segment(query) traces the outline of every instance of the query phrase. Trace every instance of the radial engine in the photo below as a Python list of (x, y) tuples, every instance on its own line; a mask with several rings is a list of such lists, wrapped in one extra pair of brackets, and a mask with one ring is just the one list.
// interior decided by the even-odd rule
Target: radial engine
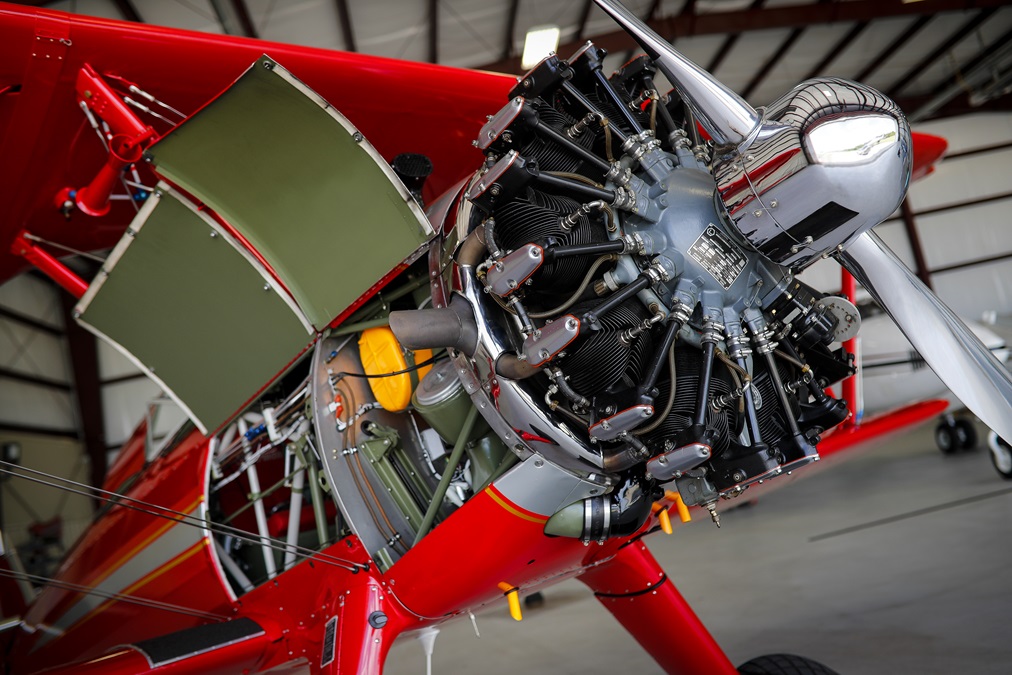
[(593, 540), (632, 532), (642, 524), (657, 493), (675, 487), (685, 502), (710, 508), (750, 486), (818, 460), (819, 434), (845, 420), (848, 410), (825, 389), (854, 371), (851, 359), (838, 345), (859, 330), (858, 312), (846, 299), (826, 296), (798, 280), (794, 274), (818, 259), (832, 254), (895, 210), (909, 177), (909, 128), (893, 102), (868, 87), (839, 79), (808, 80), (741, 125), (727, 138), (702, 139), (695, 119), (706, 114), (709, 92), (661, 95), (656, 86), (657, 64), (646, 55), (633, 59), (609, 77), (602, 72), (603, 51), (589, 42), (567, 61), (552, 54), (518, 81), (502, 109), (489, 117), (474, 143), (487, 158), (446, 212), (441, 245), (432, 248), (433, 309), (393, 312), (390, 325), (406, 348), (451, 347), (458, 377), (490, 426), (523, 458), (534, 455), (605, 487), (602, 494), (564, 508), (546, 526), (547, 533)]

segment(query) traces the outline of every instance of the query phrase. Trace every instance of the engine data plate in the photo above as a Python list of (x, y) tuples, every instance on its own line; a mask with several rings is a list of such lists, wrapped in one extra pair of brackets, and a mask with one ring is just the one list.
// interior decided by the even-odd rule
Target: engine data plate
[(688, 250), (689, 255), (704, 268), (726, 291), (735, 282), (746, 266), (747, 260), (740, 250), (722, 233), (714, 226), (710, 224)]

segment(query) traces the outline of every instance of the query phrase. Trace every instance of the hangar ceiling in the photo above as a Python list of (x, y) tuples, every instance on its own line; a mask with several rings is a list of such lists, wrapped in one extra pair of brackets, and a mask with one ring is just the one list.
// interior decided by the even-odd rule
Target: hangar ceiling
[[(624, 3), (687, 56), (756, 105), (765, 105), (803, 79), (823, 74), (864, 81), (893, 97), (914, 121), (957, 115), (979, 110), (1009, 110), (1012, 96), (1012, 3), (1005, 0), (635, 0)], [(616, 66), (634, 53), (634, 42), (589, 0), (285, 0), (37, 0), (25, 3), (67, 11), (203, 31), (241, 35), (268, 40), (518, 74), (522, 72), (519, 57), (528, 27), (553, 23), (561, 28), (560, 56), (567, 56), (588, 38), (612, 54), (610, 66)]]

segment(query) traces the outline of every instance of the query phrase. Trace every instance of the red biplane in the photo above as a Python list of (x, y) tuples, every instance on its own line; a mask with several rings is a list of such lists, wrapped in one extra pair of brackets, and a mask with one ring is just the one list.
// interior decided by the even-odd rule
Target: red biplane
[[(521, 78), (96, 19), (39, 9), (0, 5), (3, 278), (34, 264), (80, 299), (74, 314), (83, 326), (111, 341), (174, 397), (189, 420), (155, 448), (143, 424), (126, 444), (97, 496), (106, 504), (51, 580), (3, 635), (7, 673), (379, 672), (393, 640), (503, 601), (519, 616), (519, 594), (579, 577), (667, 672), (738, 673), (650, 555), (643, 537), (719, 504), (820, 458), (937, 414), (942, 403), (927, 403), (849, 427), (847, 406), (824, 391), (855, 370), (840, 344), (855, 335), (859, 318), (852, 304), (805, 286), (792, 274), (822, 256), (836, 256), (876, 295), (943, 379), (993, 428), (1009, 438), (1011, 382), (958, 322), (867, 230), (895, 210), (911, 175), (938, 158), (919, 156), (901, 112), (879, 92), (845, 80), (809, 80), (760, 113), (685, 59), (611, 0), (598, 1), (647, 51), (608, 78), (601, 70), (602, 51), (589, 43), (566, 61), (553, 55)], [(44, 242), (111, 253), (89, 283)], [(667, 97), (657, 92), (658, 70), (676, 87)], [(760, 659), (741, 672), (780, 673)], [(52, 478), (23, 469), (17, 474), (46, 483)]]

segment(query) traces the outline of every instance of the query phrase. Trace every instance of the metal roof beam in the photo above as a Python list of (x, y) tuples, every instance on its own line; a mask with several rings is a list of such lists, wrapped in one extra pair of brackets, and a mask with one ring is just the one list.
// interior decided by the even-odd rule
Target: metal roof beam
[[(663, 0), (652, 0), (651, 4), (643, 15), (642, 20), (648, 23), (656, 17)], [(679, 13), (681, 14), (694, 12), (695, 4), (695, 0), (686, 0)], [(622, 63), (630, 61), (635, 55), (636, 49), (628, 49)]]
[(357, 48), (350, 11), (347, 0), (336, 0), (336, 5), (340, 21), (340, 27), (343, 37), (345, 50), (351, 52), (357, 52)]
[(783, 58), (801, 36), (804, 32), (804, 28), (794, 28), (777, 50), (761, 67), (741, 92), (742, 98), (748, 100), (762, 82)]
[(937, 60), (941, 58), (951, 49), (990, 18), (998, 9), (990, 8), (981, 11), (964, 23), (962, 27), (954, 33), (944, 42), (908, 70), (887, 89), (888, 94), (892, 99), (911, 83), (916, 77), (934, 64)]
[(574, 40), (572, 44), (582, 44), (585, 39), (587, 25), (592, 7), (593, 7), (593, 0), (585, 0), (581, 12), (576, 31)]
[(829, 66), (847, 46), (851, 44), (870, 24), (870, 22), (865, 21), (856, 23), (850, 30), (827, 51), (825, 57), (805, 75), (804, 80), (810, 79), (824, 73)]
[[(761, 84), (769, 74), (786, 55), (804, 32), (805, 27), (798, 27), (793, 29), (773, 55), (766, 61), (740, 94), (747, 100)], [(818, 0), (819, 3), (825, 3), (829, 0)]]
[(258, 35), (244, 0), (210, 0), (210, 4), (219, 23), (226, 34), (257, 38)]
[[(845, 2), (830, 2), (700, 14), (656, 18), (648, 23), (658, 33), (673, 38), (694, 35), (735, 33), (778, 28), (796, 28), (821, 24), (868, 21), (884, 18), (903, 16), (930, 16), (941, 12), (1000, 7), (1007, 5), (1007, 0), (926, 0), (907, 4), (899, 0), (852, 0)], [(634, 40), (624, 31), (619, 30), (590, 37), (596, 45), (612, 52), (637, 48)], [(519, 72), (519, 59), (513, 58), (477, 66), (482, 69), (507, 72)], [(586, 39), (582, 35), (579, 40), (559, 47), (559, 53), (569, 53), (576, 50)]]
[(114, 3), (124, 20), (141, 23), (145, 23), (143, 19), (139, 13), (131, 0), (114, 0)]
[(105, 479), (107, 468), (107, 456), (104, 429), (104, 420), (96, 338), (76, 321), (73, 315), (76, 299), (65, 293), (61, 293), (67, 337), (67, 341), (74, 378), (74, 388), (76, 395), (84, 449), (89, 458), (90, 476), (90, 485), (100, 488)]
[(29, 434), (72, 439), (76, 440), (80, 437), (76, 430), (65, 430), (48, 428), (39, 426), (0, 422), (0, 432), (24, 434)]
[(520, 0), (511, 0), (506, 23), (506, 30), (501, 55), (501, 59), (505, 60), (515, 56), (514, 39), (514, 35), (520, 2)]
[(934, 17), (926, 15), (921, 17), (914, 22), (899, 36), (873, 58), (858, 75), (852, 79), (861, 82), (874, 72), (894, 54), (900, 49)]
[(246, 4), (245, 0), (232, 0), (232, 6), (245, 36), (253, 38), (259, 38), (258, 32), (255, 26)]
[(67, 392), (71, 391), (72, 387), (67, 383), (55, 379), (34, 375), (0, 367), (0, 378), (13, 380), (24, 383), (56, 390)]
[[(741, 33), (737, 32), (726, 36), (722, 44), (706, 68), (708, 72), (714, 73), (724, 60), (730, 53), (740, 37)], [(756, 11), (760, 9), (764, 3), (764, 0), (754, 0), (747, 11)]]
[(429, 0), (428, 5), (429, 30), (428, 33), (428, 62), (433, 63), (438, 63), (438, 0)]
[(912, 123), (928, 117), (955, 97), (967, 90), (978, 86), (978, 80), (991, 77), (991, 69), (1004, 59), (1012, 48), (1012, 28), (977, 54), (969, 61), (959, 67), (957, 72), (948, 80), (937, 86), (930, 94), (932, 98), (907, 116)]
[(118, 384), (126, 382), (137, 381), (147, 379), (148, 375), (145, 373), (138, 371), (139, 372), (129, 373), (109, 378), (101, 381), (100, 385), (104, 387), (106, 386)]
[(45, 323), (33, 317), (19, 313), (4, 307), (0, 306), (0, 317), (41, 332), (46, 333), (55, 337), (62, 337), (64, 334), (62, 330), (58, 328)]
[[(644, 20), (649, 22), (655, 18), (659, 10), (663, 0), (653, 0), (647, 11), (644, 15)], [(684, 13), (688, 7), (690, 11), (695, 11), (691, 8), (695, 5), (695, 0), (687, 0), (680, 13)]]
[[(919, 121), (949, 117), (982, 112), (1012, 112), (1012, 95), (1007, 95), (976, 105), (971, 100), (971, 95), (963, 91), (929, 115), (922, 117)], [(931, 94), (925, 95), (898, 98), (894, 99), (902, 110), (916, 110), (931, 101)]]

